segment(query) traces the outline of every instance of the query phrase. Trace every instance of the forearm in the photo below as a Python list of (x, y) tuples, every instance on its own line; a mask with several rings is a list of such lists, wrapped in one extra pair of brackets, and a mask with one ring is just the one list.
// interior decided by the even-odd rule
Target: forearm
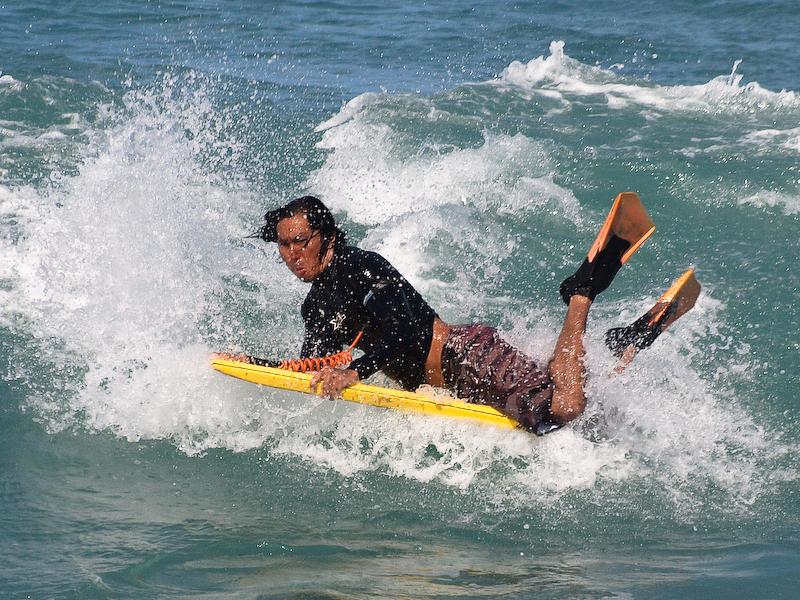
[(397, 348), (396, 348), (383, 343), (377, 348), (372, 349), (367, 353), (351, 362), (350, 368), (358, 373), (361, 380), (363, 380), (380, 370), (381, 370), (398, 356)]

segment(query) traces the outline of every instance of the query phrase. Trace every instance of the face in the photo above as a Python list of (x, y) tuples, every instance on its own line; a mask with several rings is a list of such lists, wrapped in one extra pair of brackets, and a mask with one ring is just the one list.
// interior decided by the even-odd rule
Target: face
[(320, 250), (322, 246), (322, 241), (319, 231), (314, 231), (310, 226), (304, 213), (299, 213), (281, 220), (277, 224), (278, 245), (280, 256), (294, 275), (305, 282), (311, 282), (321, 274), (330, 262), (331, 256), (331, 251), (325, 252), (320, 260)]

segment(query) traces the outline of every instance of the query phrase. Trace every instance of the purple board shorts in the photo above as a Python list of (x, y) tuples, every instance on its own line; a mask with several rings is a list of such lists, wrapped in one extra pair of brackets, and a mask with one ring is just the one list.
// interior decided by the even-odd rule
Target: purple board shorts
[(490, 405), (509, 417), (519, 422), (527, 429), (533, 431), (541, 421), (550, 420), (550, 403), (553, 390), (549, 376), (542, 372), (535, 361), (501, 339), (494, 328), (481, 324), (453, 326), (442, 350), (442, 370), (447, 387), (460, 398), (474, 403)]

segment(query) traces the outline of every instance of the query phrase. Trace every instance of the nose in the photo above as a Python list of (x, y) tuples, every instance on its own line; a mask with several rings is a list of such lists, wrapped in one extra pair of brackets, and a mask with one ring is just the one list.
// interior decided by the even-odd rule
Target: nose
[(289, 248), (289, 252), (290, 256), (294, 259), (298, 258), (301, 254), (303, 249), (299, 243), (292, 242)]

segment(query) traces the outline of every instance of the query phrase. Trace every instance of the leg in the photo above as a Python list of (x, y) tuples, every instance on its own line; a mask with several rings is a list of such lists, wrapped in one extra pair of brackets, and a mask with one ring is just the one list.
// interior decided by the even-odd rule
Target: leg
[(586, 397), (584, 391), (585, 374), (583, 360), (585, 353), (583, 337), (592, 300), (583, 295), (575, 294), (570, 297), (567, 313), (562, 329), (556, 344), (553, 356), (548, 366), (548, 371), (554, 387), (551, 402), (551, 414), (558, 423), (563, 424), (573, 420), (582, 413), (586, 405)]
[(562, 282), (560, 289), (562, 298), (568, 306), (567, 314), (548, 369), (553, 387), (551, 402), (551, 413), (553, 420), (560, 424), (567, 423), (581, 414), (587, 405), (583, 388), (585, 377), (583, 359), (585, 352), (583, 338), (589, 309), (596, 296), (608, 288), (616, 274), (632, 252), (642, 244), (653, 231), (654, 227), (636, 194), (619, 194), (604, 226), (586, 258), (575, 273)]

